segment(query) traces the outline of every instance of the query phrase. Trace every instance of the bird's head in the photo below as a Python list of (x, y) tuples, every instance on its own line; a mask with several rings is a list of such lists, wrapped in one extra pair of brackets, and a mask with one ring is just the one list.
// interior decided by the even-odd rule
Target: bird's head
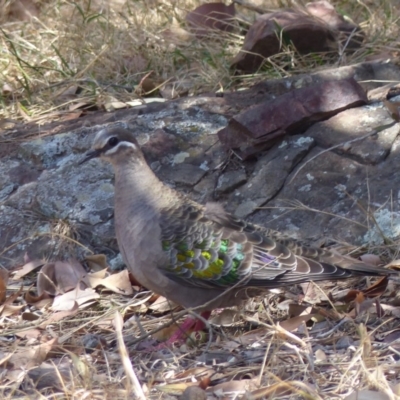
[(91, 159), (99, 157), (108, 161), (115, 165), (122, 162), (133, 161), (141, 165), (144, 161), (143, 154), (137, 140), (131, 132), (122, 128), (113, 128), (112, 130), (104, 129), (97, 133), (94, 139), (91, 150), (86, 154), (84, 159), (79, 164), (83, 164)]

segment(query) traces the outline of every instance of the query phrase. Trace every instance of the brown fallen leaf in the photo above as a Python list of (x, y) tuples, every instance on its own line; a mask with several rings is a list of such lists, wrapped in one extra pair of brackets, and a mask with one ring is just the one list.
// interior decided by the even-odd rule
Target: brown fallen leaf
[(27, 321), (35, 321), (41, 318), (40, 316), (32, 312), (28, 312), (23, 312), (21, 315), (22, 320)]
[(389, 280), (387, 276), (381, 278), (376, 282), (375, 283), (364, 290), (363, 291), (363, 295), (364, 293), (365, 297), (372, 298), (381, 296), (385, 291), (388, 285), (389, 281)]
[[(32, 386), (37, 390), (41, 390), (48, 389), (58, 391), (62, 391), (65, 387), (66, 383), (70, 381), (72, 376), (71, 366), (68, 363), (64, 362), (63, 365), (56, 365), (48, 363), (43, 363), (39, 366), (28, 371), (26, 379), (28, 381), (26, 382), (31, 388)], [(22, 385), (26, 384), (22, 381)]]
[(37, 291), (40, 296), (44, 292), (54, 296), (63, 292), (64, 293), (76, 287), (79, 283), (83, 282), (87, 273), (81, 264), (75, 260), (70, 260), (65, 262), (58, 261), (44, 265), (38, 275), (37, 280)]
[(40, 309), (44, 307), (49, 304), (51, 304), (53, 300), (52, 299), (48, 293), (44, 292), (39, 296), (35, 296), (32, 292), (28, 290), (25, 294), (24, 297), (25, 301), (30, 305), (34, 305), (37, 309)]
[(3, 317), (7, 317), (18, 313), (20, 310), (24, 308), (24, 306), (22, 305), (14, 305), (6, 304), (2, 306), (2, 310), (0, 311), (0, 315)]
[(46, 358), (48, 353), (56, 346), (58, 338), (54, 338), (40, 345), (29, 347), (20, 347), (6, 359), (0, 360), (0, 364), (10, 369), (17, 369), (21, 368), (25, 370), (41, 364)]
[(83, 290), (78, 287), (73, 290), (62, 295), (55, 296), (51, 309), (54, 311), (73, 311), (76, 306), (76, 302), (80, 307), (81, 306), (88, 302), (93, 300), (97, 300), (100, 296), (95, 290), (91, 288), (87, 288)]
[(8, 273), (5, 269), (1, 268), (0, 269), (0, 305), (4, 303), (6, 299), (6, 293), (8, 278)]
[(174, 305), (164, 297), (163, 296), (159, 296), (148, 308), (153, 311), (155, 311), (159, 313), (163, 313), (169, 311), (173, 308), (174, 308)]
[(17, 280), (21, 279), (23, 277), (38, 268), (44, 265), (46, 263), (42, 260), (33, 260), (35, 261), (30, 261), (28, 262), (18, 270), (14, 272), (14, 274), (13, 278)]
[(290, 303), (288, 306), (288, 313), (289, 317), (295, 317), (300, 315), (309, 308), (312, 309), (307, 305), (301, 305), (293, 303)]
[(18, 331), (15, 332), (15, 335), (20, 338), (25, 339), (37, 339), (44, 333), (38, 329), (34, 328), (30, 329), (29, 329)]
[(13, 306), (12, 304), (22, 293), (23, 287), (21, 286), (19, 290), (16, 292), (12, 294), (7, 298), (4, 301), (2, 305), (0, 305), (0, 315), (3, 316), (8, 316), (12, 315), (20, 310), (20, 309), (24, 307), (19, 305), (17, 306)]
[(99, 277), (105, 271), (103, 270), (96, 273), (87, 275), (87, 279), (88, 283), (91, 288), (95, 288), (99, 286), (103, 286), (112, 291), (119, 294), (128, 295), (132, 295), (134, 292), (131, 284), (129, 278), (129, 274), (127, 270), (123, 270), (116, 274), (112, 274), (107, 277), (103, 278)]
[(240, 314), (237, 310), (231, 309), (224, 309), (223, 311), (218, 314), (215, 315), (208, 321), (214, 325), (221, 326), (231, 326), (238, 322), (241, 318)]
[(86, 261), (91, 271), (94, 271), (107, 270), (108, 267), (107, 260), (106, 256), (103, 254), (96, 254), (94, 255), (90, 255), (86, 257), (85, 258), (85, 262)]
[(312, 318), (318, 314), (309, 314), (307, 315), (302, 315), (294, 317), (284, 321), (279, 322), (279, 325), (286, 330), (290, 332), (291, 332), (297, 329), (303, 322), (307, 322)]

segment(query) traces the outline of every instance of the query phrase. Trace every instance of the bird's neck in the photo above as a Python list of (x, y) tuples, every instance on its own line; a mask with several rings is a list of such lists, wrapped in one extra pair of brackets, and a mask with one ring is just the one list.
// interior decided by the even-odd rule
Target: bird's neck
[(165, 187), (162, 183), (155, 175), (148, 165), (144, 161), (140, 164), (134, 163), (124, 163), (124, 165), (114, 165), (115, 173), (115, 199), (116, 205), (124, 207), (131, 207), (136, 205), (142, 207), (156, 207), (162, 199), (161, 195)]

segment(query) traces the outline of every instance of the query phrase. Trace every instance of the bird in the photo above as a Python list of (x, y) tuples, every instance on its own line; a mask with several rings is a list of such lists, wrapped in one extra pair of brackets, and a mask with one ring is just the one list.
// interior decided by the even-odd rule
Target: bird
[(201, 320), (190, 317), (181, 326), (177, 334), (169, 340), (173, 342), (189, 332), (204, 329), (204, 322), (214, 309), (234, 306), (267, 290), (311, 281), (338, 280), (356, 276), (389, 276), (396, 271), (370, 265), (349, 256), (342, 255), (332, 250), (310, 247), (277, 231), (248, 222), (225, 211), (221, 204), (210, 202), (203, 205), (192, 200), (184, 194), (166, 185), (157, 177), (148, 164), (134, 133), (121, 127), (111, 127), (100, 130), (94, 138), (91, 149), (85, 156), (81, 164), (98, 157), (111, 163), (115, 174), (115, 193), (114, 216), (117, 241), (124, 263), (138, 282), (148, 289), (185, 308), (194, 309), (200, 313)]

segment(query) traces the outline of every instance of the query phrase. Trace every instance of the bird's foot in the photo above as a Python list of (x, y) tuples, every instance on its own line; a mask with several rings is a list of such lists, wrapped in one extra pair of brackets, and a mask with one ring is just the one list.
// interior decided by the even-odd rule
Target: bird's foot
[(142, 349), (147, 352), (163, 350), (164, 349), (170, 349), (173, 345), (178, 344), (182, 344), (188, 339), (196, 340), (196, 335), (194, 338), (192, 333), (201, 332), (207, 326), (204, 320), (208, 320), (211, 314), (208, 310), (200, 314), (203, 319), (199, 319), (191, 317), (187, 317), (185, 320), (170, 337), (170, 338), (163, 342), (155, 346), (151, 345), (146, 347)]

